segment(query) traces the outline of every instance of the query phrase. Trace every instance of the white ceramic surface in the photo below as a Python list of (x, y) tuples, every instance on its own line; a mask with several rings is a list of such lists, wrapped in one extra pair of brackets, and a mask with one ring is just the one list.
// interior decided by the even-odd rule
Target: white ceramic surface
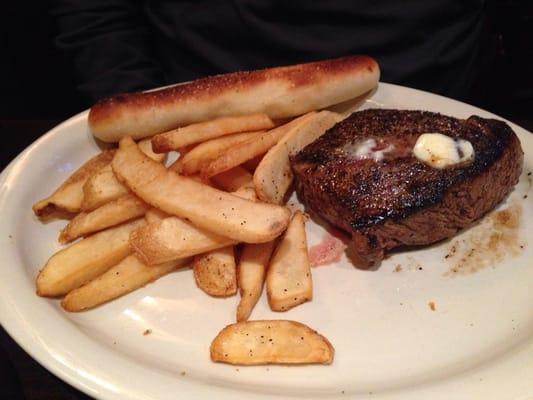
[[(84, 112), (57, 126), (24, 151), (3, 172), (0, 179), (0, 320), (5, 329), (28, 353), (56, 375), (90, 395), (104, 399), (164, 399), (187, 398), (247, 399), (280, 398), (463, 399), (532, 399), (533, 392), (533, 196), (523, 198), (532, 185), (526, 173), (533, 170), (533, 135), (518, 126), (510, 124), (519, 136), (525, 153), (524, 172), (517, 187), (500, 208), (512, 207), (521, 210), (521, 225), (517, 234), (517, 254), (503, 254), (500, 259), (490, 251), (484, 256), (489, 265), (475, 273), (448, 275), (454, 261), (444, 257), (454, 242), (448, 241), (432, 247), (393, 254), (377, 270), (365, 271), (355, 269), (344, 256), (338, 264), (313, 268), (314, 300), (285, 313), (271, 313), (263, 295), (252, 315), (253, 319), (293, 319), (306, 323), (328, 337), (336, 349), (335, 362), (329, 366), (284, 367), (280, 366), (238, 367), (212, 363), (208, 354), (209, 343), (221, 328), (233, 322), (238, 297), (214, 300), (197, 289), (190, 270), (182, 270), (108, 304), (80, 314), (66, 314), (57, 301), (39, 298), (35, 295), (34, 280), (39, 269), (59, 246), (56, 240), (64, 221), (41, 223), (31, 213), (31, 203), (46, 195), (82, 162), (97, 152), (98, 148), (88, 131)], [(489, 113), (459, 102), (412, 89), (382, 83), (362, 107), (383, 107), (432, 110), (459, 117), (475, 114), (485, 117), (495, 117)], [(325, 232), (320, 226), (309, 223), (307, 229), (311, 244), (317, 243)], [(483, 224), (461, 234), (459, 240), (467, 241), (491, 228)], [(149, 336), (142, 335), (147, 328), (153, 330)]]

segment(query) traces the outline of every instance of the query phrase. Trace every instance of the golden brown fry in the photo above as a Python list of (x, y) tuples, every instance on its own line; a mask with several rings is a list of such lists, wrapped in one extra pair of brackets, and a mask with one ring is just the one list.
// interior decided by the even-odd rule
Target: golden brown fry
[(170, 215), (162, 211), (155, 208), (151, 208), (145, 213), (145, 218), (148, 224), (152, 223), (153, 222), (159, 222), (166, 218), (171, 217)]
[(238, 285), (240, 289), (240, 294), (241, 298), (236, 311), (236, 318), (238, 322), (247, 320), (248, 319), (262, 292), (265, 276), (265, 272), (274, 247), (274, 241), (258, 244), (245, 244), (242, 251), (238, 267)]
[[(115, 200), (129, 193), (128, 189), (118, 181), (109, 163), (89, 177), (83, 186), (83, 200), (81, 206), (82, 211), (91, 211), (107, 203)], [(151, 149), (151, 139), (144, 139), (137, 144), (142, 152), (155, 161), (159, 162), (163, 162), (165, 158), (165, 154), (155, 154)]]
[[(238, 243), (233, 240), (196, 227), (190, 223), (177, 217), (169, 217), (159, 221), (151, 222), (133, 232), (130, 237), (130, 245), (139, 258), (144, 262), (151, 265), (158, 264), (173, 260), (203, 253)], [(153, 221), (154, 217), (149, 217)]]
[(212, 342), (210, 348), (210, 353), (212, 361), (234, 364), (250, 365), (267, 364), (329, 364), (333, 361), (334, 353), (334, 348), (326, 338), (307, 326), (299, 322), (283, 320), (264, 320), (262, 321), (253, 321), (239, 322), (225, 327)]
[(197, 286), (209, 295), (217, 297), (227, 297), (235, 294), (237, 290), (237, 277), (233, 246), (228, 246), (194, 257), (193, 266), (194, 274)]
[(67, 243), (80, 237), (85, 236), (122, 223), (139, 217), (144, 215), (150, 206), (131, 193), (105, 204), (89, 213), (83, 212), (74, 217), (64, 229), (60, 232), (59, 239), (59, 243)]
[(246, 199), (252, 201), (257, 201), (258, 199), (254, 188), (252, 187), (244, 186), (233, 192), (232, 193), (232, 194), (241, 198)]
[(128, 241), (130, 233), (135, 229), (146, 222), (143, 220), (137, 220), (95, 234), (55, 253), (48, 261), (37, 277), (36, 283), (38, 296), (52, 297), (63, 295), (100, 275), (119, 262), (131, 253)]
[(268, 151), (259, 164), (256, 169), (253, 178), (256, 192), (260, 200), (277, 204), (281, 204), (293, 180), (293, 175), (289, 159), (289, 156), (295, 154), (322, 135), (326, 130), (330, 128), (342, 119), (342, 115), (328, 111), (322, 111), (315, 114), (304, 123), (289, 132), (274, 146)]
[(137, 143), (137, 144), (142, 152), (153, 160), (162, 163), (165, 159), (166, 154), (164, 153), (155, 153), (152, 148), (152, 143), (151, 138), (146, 138), (148, 139), (143, 139), (138, 142)]
[(83, 191), (84, 195), (81, 207), (83, 211), (92, 211), (109, 202), (117, 199), (129, 193), (127, 188), (119, 182), (112, 170), (111, 165), (109, 164), (91, 176), (86, 182), (83, 187)]
[(233, 168), (261, 154), (263, 154), (273, 146), (285, 135), (292, 130), (295, 129), (310, 118), (316, 112), (310, 112), (285, 124), (263, 133), (258, 137), (249, 139), (232, 147), (231, 151), (226, 152), (212, 161), (202, 170), (201, 174), (205, 177), (211, 177)]
[(117, 298), (146, 285), (188, 263), (190, 259), (182, 259), (154, 266), (148, 266), (144, 264), (132, 254), (113, 267), (98, 277), (84, 285), (68, 293), (61, 303), (65, 310), (71, 312), (77, 312), (92, 308), (109, 301)]
[(195, 226), (238, 241), (256, 243), (270, 241), (284, 231), (290, 218), (290, 212), (284, 207), (263, 203), (249, 201), (181, 176), (167, 169), (159, 163), (154, 162), (144, 155), (130, 138), (124, 138), (120, 143), (120, 147), (115, 156), (112, 163), (113, 169), (119, 178), (136, 194), (144, 201), (168, 213), (190, 220)]
[(225, 191), (234, 192), (242, 188), (247, 187), (254, 187), (252, 174), (251, 174), (243, 168), (238, 166), (215, 176), (211, 177), (211, 182), (217, 187)]
[(104, 166), (109, 165), (114, 155), (115, 150), (107, 150), (95, 156), (85, 163), (78, 169), (62, 184), (55, 191), (52, 195), (35, 203), (32, 208), (35, 214), (40, 217), (48, 216), (57, 212), (63, 212), (76, 213), (80, 211), (83, 199), (83, 187), (88, 178)]
[(229, 135), (207, 141), (197, 145), (190, 151), (183, 155), (173, 164), (168, 168), (185, 175), (191, 175), (197, 173), (211, 161), (222, 154), (229, 149), (237, 144), (254, 137), (258, 137), (263, 131), (258, 132), (248, 132)]
[(267, 295), (270, 306), (273, 311), (285, 311), (304, 302), (311, 300), (313, 291), (311, 273), (308, 255), (307, 243), (305, 229), (305, 220), (303, 214), (297, 211), (294, 215), (288, 228), (275, 251), (270, 262), (266, 281)]
[[(152, 208), (146, 212), (145, 218), (148, 224), (145, 229), (140, 229), (129, 238), (133, 247), (142, 259), (151, 264), (177, 258), (176, 254), (182, 254), (193, 255), (201, 253), (207, 250), (219, 248), (227, 244), (233, 244), (237, 241), (232, 241), (204, 231), (195, 227), (189, 223), (155, 208)], [(232, 193), (235, 195), (253, 201), (257, 200), (254, 187), (245, 186)], [(168, 218), (164, 223), (161, 222)]]
[(152, 139), (152, 145), (155, 152), (160, 153), (178, 149), (185, 146), (202, 142), (222, 136), (242, 132), (256, 131), (265, 129), (269, 129), (275, 126), (273, 121), (265, 114), (252, 114), (250, 115), (218, 118), (210, 121), (197, 123), (176, 129), (156, 135)]

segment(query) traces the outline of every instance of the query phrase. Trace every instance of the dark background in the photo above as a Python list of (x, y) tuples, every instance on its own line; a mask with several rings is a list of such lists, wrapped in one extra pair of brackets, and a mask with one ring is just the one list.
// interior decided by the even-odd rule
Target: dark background
[[(0, 131), (3, 142), (0, 146), (0, 170), (4, 168), (10, 160), (37, 138), (61, 121), (88, 107), (76, 91), (76, 78), (67, 58), (54, 45), (54, 26), (48, 14), (46, 1), (19, 1), (5, 3), (0, 14), (1, 49), (0, 68)], [(482, 40), (482, 60), (472, 92), (468, 96), (468, 102), (500, 115), (533, 131), (533, 0), (507, 1), (490, 1), (487, 11), (487, 19)], [(52, 375), (30, 358), (4, 331), (0, 329), (0, 398), (11, 399), (85, 399), (86, 397)]]

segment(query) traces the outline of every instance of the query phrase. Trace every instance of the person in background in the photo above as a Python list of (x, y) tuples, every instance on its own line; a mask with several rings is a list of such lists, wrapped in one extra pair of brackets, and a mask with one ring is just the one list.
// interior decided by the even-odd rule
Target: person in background
[(479, 56), (479, 40), (483, 24), (484, 0), (379, 0), (313, 0), (225, 0), (142, 1), (128, 0), (55, 0), (52, 12), (58, 32), (55, 43), (69, 55), (75, 67), (79, 81), (78, 89), (88, 104), (113, 94), (152, 88), (215, 74), (305, 62), (354, 54), (369, 54), (378, 60), (382, 70), (382, 81), (414, 87), (460, 99), (466, 96), (473, 82)]

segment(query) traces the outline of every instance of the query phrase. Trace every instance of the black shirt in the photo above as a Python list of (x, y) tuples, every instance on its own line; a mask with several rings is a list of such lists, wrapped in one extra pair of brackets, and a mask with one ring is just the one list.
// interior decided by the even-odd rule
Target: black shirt
[(150, 88), (219, 73), (289, 64), (360, 53), (369, 54), (377, 59), (382, 69), (382, 80), (423, 89), (461, 99), (467, 94), (473, 79), (483, 16), (484, 0), (341, 0), (333, 1), (305, 0), (198, 0), (176, 1), (88, 0), (55, 0), (54, 14), (58, 29), (57, 44), (71, 56), (79, 77), (79, 89), (89, 103), (113, 93)]

